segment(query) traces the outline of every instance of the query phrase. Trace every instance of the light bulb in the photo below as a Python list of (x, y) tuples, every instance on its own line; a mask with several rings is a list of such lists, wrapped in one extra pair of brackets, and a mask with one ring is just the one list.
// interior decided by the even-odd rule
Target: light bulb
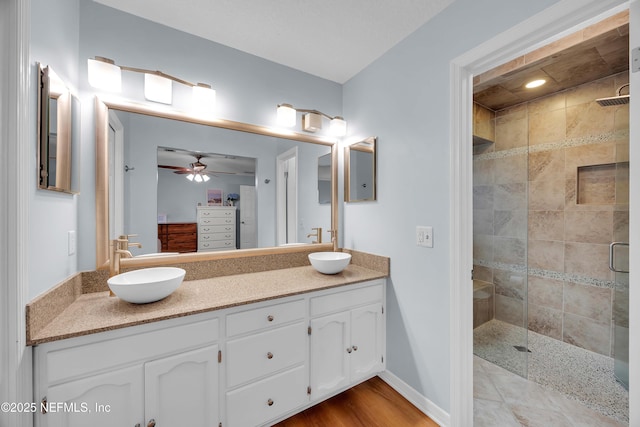
[(296, 122), (296, 110), (289, 104), (282, 104), (277, 107), (277, 121), (278, 125), (286, 127), (291, 127), (295, 126)]
[(119, 66), (115, 65), (114, 61), (107, 58), (100, 57), (96, 57), (96, 59), (88, 59), (88, 80), (90, 85), (95, 88), (111, 92), (121, 92), (121, 70)]
[(345, 120), (341, 117), (340, 116), (336, 116), (331, 120), (330, 125), (330, 132), (335, 136), (345, 136), (346, 134), (347, 124)]
[(170, 79), (154, 74), (145, 73), (144, 93), (147, 100), (167, 104), (172, 104), (172, 82)]
[(193, 108), (197, 113), (202, 114), (211, 114), (215, 113), (216, 99), (216, 91), (209, 85), (202, 83), (198, 83), (197, 85), (193, 86), (192, 90), (193, 96)]

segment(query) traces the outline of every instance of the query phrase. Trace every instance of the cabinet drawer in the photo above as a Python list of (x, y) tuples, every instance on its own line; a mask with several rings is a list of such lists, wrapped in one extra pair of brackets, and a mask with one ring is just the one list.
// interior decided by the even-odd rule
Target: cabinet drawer
[(199, 209), (198, 212), (198, 218), (235, 218), (235, 209)]
[(227, 387), (231, 388), (252, 380), (304, 362), (305, 356), (307, 329), (303, 321), (295, 324), (271, 330), (231, 341), (227, 342)]
[(328, 313), (344, 310), (356, 306), (384, 300), (383, 299), (383, 281), (378, 281), (371, 286), (347, 291), (339, 292), (327, 295), (311, 298), (310, 303), (310, 316), (316, 316)]
[(303, 299), (294, 301), (258, 308), (228, 315), (226, 321), (227, 336), (231, 337), (241, 334), (256, 331), (305, 318), (305, 303)]
[(224, 233), (235, 232), (235, 228), (234, 225), (201, 225), (198, 229), (199, 234), (218, 233)]
[(214, 241), (218, 241), (233, 240), (235, 237), (235, 233), (228, 232), (224, 233), (225, 232), (221, 233), (212, 233), (200, 234), (199, 237), (199, 241), (201, 242)]
[(213, 241), (201, 242), (203, 241), (198, 242), (198, 251), (216, 250), (229, 249), (236, 249), (235, 240), (228, 240), (224, 241)]
[(290, 370), (231, 392), (227, 393), (227, 416), (228, 426), (241, 427), (249, 427), (263, 424), (299, 407), (305, 404), (308, 400), (306, 391), (307, 385), (305, 365)]
[(223, 225), (235, 225), (235, 217), (202, 217), (204, 218), (199, 218), (198, 223), (202, 228), (202, 226)]

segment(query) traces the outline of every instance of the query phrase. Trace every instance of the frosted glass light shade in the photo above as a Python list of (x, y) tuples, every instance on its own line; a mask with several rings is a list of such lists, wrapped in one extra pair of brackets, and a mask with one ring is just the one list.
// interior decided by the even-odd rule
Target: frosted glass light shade
[(296, 122), (296, 111), (291, 105), (287, 104), (282, 104), (277, 107), (277, 121), (278, 125), (286, 127), (291, 127), (295, 126)]
[(211, 114), (215, 112), (216, 102), (216, 91), (208, 85), (202, 83), (198, 83), (197, 85), (193, 86), (193, 107), (196, 112), (202, 114)]
[(186, 177), (189, 181), (193, 181), (194, 180), (194, 176), (193, 174), (190, 174), (186, 175)]
[(88, 80), (90, 85), (95, 88), (111, 92), (121, 92), (121, 69), (111, 61), (105, 58), (106, 59), (88, 59)]
[(206, 175), (202, 175), (204, 182), (206, 182), (210, 180), (210, 177)]
[(145, 73), (145, 81), (144, 88), (145, 98), (148, 100), (160, 103), (168, 104), (172, 104), (172, 81), (164, 77), (158, 75)]
[(332, 135), (337, 136), (345, 136), (346, 134), (347, 124), (345, 120), (341, 117), (337, 116), (331, 120), (330, 125), (330, 131)]

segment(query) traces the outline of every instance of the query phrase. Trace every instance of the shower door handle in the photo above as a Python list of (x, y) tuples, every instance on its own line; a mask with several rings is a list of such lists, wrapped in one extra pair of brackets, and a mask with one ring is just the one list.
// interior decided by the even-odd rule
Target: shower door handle
[(614, 255), (615, 247), (618, 246), (629, 246), (629, 243), (621, 242), (613, 242), (610, 244), (609, 251), (609, 269), (614, 272), (621, 273), (629, 273), (629, 271), (615, 269), (615, 260)]

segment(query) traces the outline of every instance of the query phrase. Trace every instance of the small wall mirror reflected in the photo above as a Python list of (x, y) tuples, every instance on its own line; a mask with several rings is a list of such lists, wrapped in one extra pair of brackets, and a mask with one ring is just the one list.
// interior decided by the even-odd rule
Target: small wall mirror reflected
[(79, 100), (72, 95), (64, 83), (56, 74), (50, 66), (44, 66), (38, 63), (38, 175), (38, 188), (43, 189), (76, 194), (79, 186), (76, 181), (77, 172), (73, 174), (72, 162), (79, 159), (78, 153), (73, 151), (79, 149), (79, 143), (72, 142), (79, 137)]
[(345, 147), (345, 202), (376, 201), (376, 196), (377, 173), (376, 154), (377, 137), (368, 137), (368, 138)]
[(331, 204), (332, 186), (331, 177), (332, 173), (331, 156), (331, 152), (322, 156), (318, 157), (318, 204)]

